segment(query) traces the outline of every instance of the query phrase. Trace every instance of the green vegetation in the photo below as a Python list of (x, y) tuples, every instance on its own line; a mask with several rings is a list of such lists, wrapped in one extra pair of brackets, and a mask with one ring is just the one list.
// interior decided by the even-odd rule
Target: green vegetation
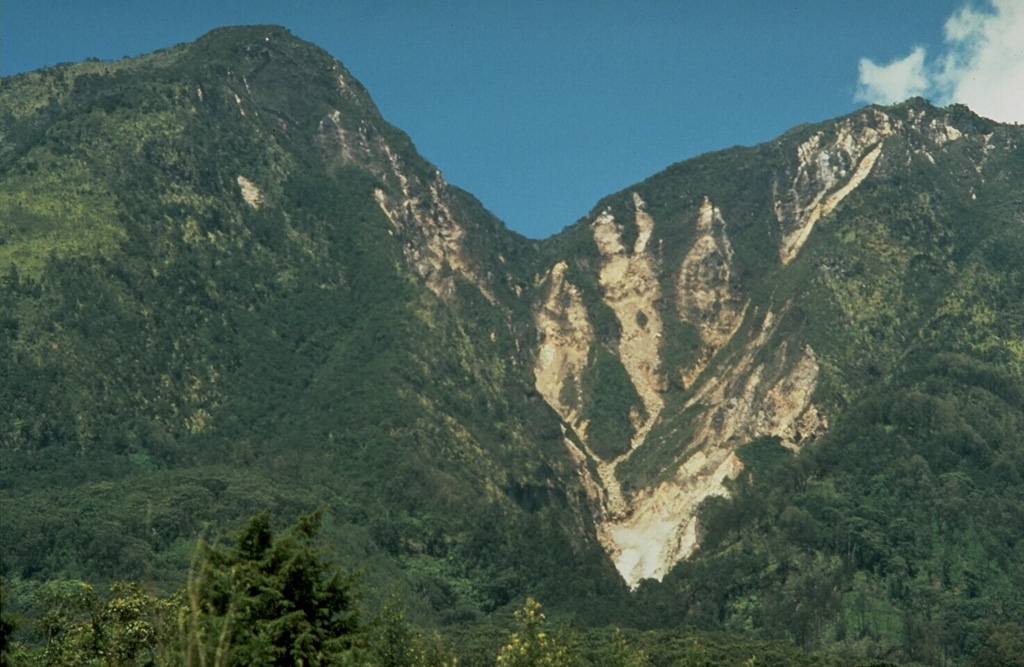
[[(705, 378), (729, 372), (771, 311), (776, 323), (750, 366), (782, 371), (809, 344), (821, 368), (814, 400), (830, 421), (827, 434), (794, 454), (769, 437), (739, 448), (747, 471), (701, 510), (701, 547), (696, 556), (630, 595), (597, 540), (587, 495), (563, 444), (563, 425), (533, 387), (536, 290), (553, 263), (565, 259), (597, 336), (580, 388), (566, 385), (563, 396), (589, 421), (589, 446), (607, 460), (625, 451), (643, 406), (617, 353), (621, 327), (601, 296), (600, 261), (586, 218), (547, 242), (529, 242), (509, 232), (471, 196), (440, 183), (405, 135), (382, 120), (365, 90), (329, 55), (271, 26), (216, 31), (198, 41), (136, 60), (68, 65), (6, 79), (0, 92), (0, 574), (4, 575), (0, 653), (8, 664), (186, 664), (542, 665), (701, 665), (1006, 664), (1020, 654), (1024, 606), (1024, 238), (1021, 233), (1021, 128), (991, 124), (958, 107), (940, 111), (919, 100), (887, 110), (908, 126), (888, 139), (870, 178), (822, 220), (794, 262), (781, 265), (775, 195), (820, 177), (795, 173), (796, 147), (820, 131), (826, 144), (840, 132), (834, 122), (800, 128), (767, 145), (723, 151), (679, 164), (599, 203), (622, 223), (625, 243), (635, 239), (632, 192), (640, 193), (656, 223), (649, 247), (658, 249), (665, 409), (648, 442), (618, 471), (627, 492), (673, 474), (707, 405), (685, 406), (700, 386), (683, 387), (680, 375), (703, 353), (698, 327), (678, 314), (674, 290), (704, 196), (720, 209), (734, 253), (729, 289), (750, 305), (738, 335), (712, 358)], [(429, 223), (397, 224), (385, 198), (424, 220), (442, 210), (460, 222), (457, 262), (429, 268), (436, 290), (427, 288), (423, 266), (454, 238), (427, 238)], [(929, 120), (954, 123), (964, 137), (940, 144), (928, 136)], [(198, 548), (200, 541), (241, 524), (233, 538)], [(275, 533), (271, 514), (295, 525)]]
[[(681, 623), (788, 638), (806, 647), (830, 647), (854, 653), (933, 663), (964, 660), (979, 650), (996, 623), (1008, 623), (1024, 614), (1024, 570), (1019, 566), (1024, 512), (1019, 493), (1021, 457), (1019, 435), (1022, 424), (1021, 383), (991, 365), (940, 355), (927, 364), (927, 370), (851, 408), (824, 440), (796, 458), (768, 439), (741, 450), (751, 476), (737, 486), (735, 499), (708, 502), (701, 521), (706, 530), (701, 549), (704, 556), (675, 569), (662, 586), (644, 590), (652, 609), (667, 610), (657, 623)], [(669, 599), (691, 602), (665, 606)]]
[[(351, 568), (370, 566), (367, 576), (382, 591), (394, 584), (408, 594), (411, 617), (423, 619), (469, 620), (507, 603), (526, 583), (559, 599), (625, 594), (595, 541), (578, 542), (579, 498), (560, 484), (566, 465), (556, 417), (537, 398), (527, 379), (506, 365), (516, 346), (506, 313), (483, 299), (476, 287), (458, 289), (458, 303), (443, 303), (405, 270), (401, 246), (372, 193), (399, 187), (379, 151), (346, 163), (311, 132), (337, 109), (353, 128), (367, 127), (390, 143), (408, 169), (425, 177), (433, 173), (401, 132), (385, 124), (354, 79), (339, 91), (338, 76), (348, 74), (325, 53), (273, 27), (220, 33), (156, 56), (100, 70), (91, 65), (5, 80), (27, 100), (63, 85), (60, 98), (3, 115), (0, 205), (25, 199), (23, 217), (0, 216), (4, 267), (0, 287), (0, 483), (4, 492), (3, 574), (28, 580), (140, 581), (161, 593), (179, 587), (198, 535), (267, 508), (288, 519), (326, 504), (335, 510), (324, 529)], [(506, 231), (469, 196), (452, 189), (447, 206), (490, 235), (489, 252), (515, 262), (527, 245)], [(258, 209), (244, 201), (237, 178), (242, 175), (263, 194)], [(577, 579), (561, 576), (566, 554), (581, 567)]]
[(610, 460), (628, 450), (633, 433), (631, 412), (643, 417), (643, 405), (634, 388), (627, 372), (618, 358), (603, 347), (598, 347), (583, 379), (584, 391), (590, 394), (583, 417), (589, 420), (588, 441), (595, 452), (605, 460)]
[(352, 581), (332, 571), (310, 543), (318, 531), (319, 515), (300, 517), (288, 535), (279, 538), (272, 533), (270, 515), (265, 513), (251, 519), (238, 535), (231, 549), (208, 548), (191, 587), (186, 662), (210, 662), (234, 665), (309, 665), (342, 663), (354, 650), (358, 619), (353, 602)]
[[(581, 629), (564, 620), (552, 622), (532, 597), (503, 620), (465, 625), (448, 635), (409, 624), (400, 599), (391, 597), (370, 614), (361, 598), (360, 577), (340, 572), (325, 555), (318, 541), (321, 512), (300, 517), (286, 532), (275, 531), (267, 512), (253, 517), (223, 545), (201, 545), (186, 588), (164, 598), (147, 593), (134, 584), (113, 583), (104, 593), (81, 581), (52, 581), (36, 586), (3, 584), (5, 618), (0, 626), (4, 664), (19, 667), (59, 665), (119, 666), (226, 665), (358, 665), (368, 667), (452, 667), (456, 665), (514, 667), (636, 667), (655, 666), (712, 667), (739, 664), (835, 666), (862, 664), (854, 661), (810, 655), (787, 643), (750, 641), (734, 635), (670, 631), (627, 632), (609, 628)], [(1009, 625), (1000, 627), (983, 654), (993, 660), (1013, 648), (1020, 635)]]

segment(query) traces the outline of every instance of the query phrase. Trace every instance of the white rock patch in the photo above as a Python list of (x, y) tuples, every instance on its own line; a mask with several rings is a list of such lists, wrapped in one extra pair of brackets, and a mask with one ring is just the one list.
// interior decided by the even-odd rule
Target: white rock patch
[(783, 237), (780, 249), (780, 258), (783, 264), (787, 264), (794, 259), (810, 235), (816, 222), (821, 218), (827, 215), (867, 177), (881, 153), (882, 146), (879, 142), (867, 155), (862, 158), (854, 173), (844, 185), (830, 194), (822, 201), (826, 191), (824, 190), (804, 209), (799, 213), (799, 226), (794, 230)]
[(656, 276), (653, 257), (645, 250), (652, 233), (654, 223), (639, 195), (634, 192), (635, 222), (638, 228), (638, 236), (631, 254), (627, 254), (621, 239), (621, 228), (607, 211), (598, 216), (592, 227), (595, 241), (605, 261), (599, 275), (599, 282), (604, 293), (604, 300), (616, 315), (621, 331), (618, 347), (619, 357), (644, 405), (646, 419), (635, 418), (634, 423), (634, 435), (631, 445), (635, 448), (641, 444), (663, 408), (664, 402), (661, 394), (666, 388), (667, 382), (659, 375), (660, 359), (659, 350), (662, 331), (662, 321), (656, 305), (660, 295), (660, 287)]
[(788, 448), (796, 449), (805, 437), (820, 434), (828, 425), (810, 400), (817, 383), (819, 368), (813, 351), (808, 345), (793, 360), (785, 344), (778, 347), (770, 364), (753, 364), (759, 352), (767, 346), (776, 327), (776, 318), (770, 311), (765, 317), (759, 332), (725, 374), (711, 379), (689, 402), (687, 406), (706, 405), (706, 411), (699, 417), (688, 449), (693, 452), (670, 479), (640, 491), (627, 501), (628, 513), (618, 517), (606, 517), (599, 525), (598, 536), (627, 584), (633, 589), (645, 578), (661, 579), (676, 563), (692, 554), (698, 542), (696, 513), (701, 503), (709, 497), (729, 495), (723, 481), (736, 477), (743, 465), (734, 453), (738, 447), (761, 435), (777, 435)]
[(716, 352), (730, 340), (742, 322), (746, 305), (731, 287), (733, 249), (726, 233), (726, 225), (719, 209), (706, 198), (699, 211), (696, 227), (698, 237), (682, 262), (677, 285), (677, 307), (682, 317), (697, 326), (703, 342), (700, 358), (689, 368), (683, 371), (682, 379), (685, 386), (690, 386), (702, 372)]
[(242, 175), (238, 175), (236, 180), (241, 190), (243, 198), (250, 207), (257, 209), (263, 204), (264, 200), (263, 195), (256, 185)]
[(708, 497), (727, 495), (723, 480), (734, 478), (743, 468), (741, 461), (730, 451), (715, 465), (699, 454), (701, 465), (690, 468), (697, 468), (697, 474), (687, 475), (684, 468), (672, 479), (653, 488), (645, 489), (631, 500), (632, 514), (625, 519), (603, 525), (604, 543), (624, 581), (632, 588), (636, 588), (643, 579), (655, 579), (660, 581), (675, 564), (690, 554), (697, 545), (697, 529), (696, 512), (700, 503)]
[(581, 378), (587, 362), (594, 334), (578, 289), (563, 276), (568, 267), (564, 260), (553, 267), (546, 278), (548, 282), (547, 298), (534, 316), (540, 342), (534, 369), (536, 388), (561, 417), (573, 426), (579, 436), (585, 440), (585, 425), (579, 422), (580, 404), (568, 405), (562, 401), (562, 393), (568, 383), (579, 397), (582, 391)]
[[(835, 138), (830, 144), (824, 144), (824, 133), (818, 132), (797, 147), (797, 159), (796, 174), (780, 199), (776, 192), (775, 213), (782, 229), (782, 239), (779, 251), (780, 261), (786, 265), (796, 256), (809, 237), (817, 221), (827, 215), (867, 177), (881, 153), (881, 141), (901, 128), (901, 124), (880, 111), (874, 109), (863, 112), (856, 123), (848, 119), (838, 126)], [(943, 136), (953, 136), (944, 129)]]

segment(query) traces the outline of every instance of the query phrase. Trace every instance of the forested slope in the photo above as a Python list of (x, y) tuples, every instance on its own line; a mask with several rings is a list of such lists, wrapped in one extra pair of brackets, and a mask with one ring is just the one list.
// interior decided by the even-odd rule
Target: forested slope
[[(474, 284), (476, 258), (499, 252), (511, 263), (531, 249), (420, 158), (406, 136), (382, 120), (364, 90), (335, 60), (277, 27), (218, 30), (196, 42), (132, 61), (61, 66), (4, 80), (0, 209), (3, 221), (2, 341), (3, 568), (9, 578), (135, 579), (167, 589), (179, 586), (198, 536), (267, 508), (287, 517), (322, 506), (331, 508), (326, 529), (350, 566), (372, 564), (371, 577), (406, 588), (425, 616), (463, 618), (490, 610), (545, 578), (560, 596), (615, 594), (620, 586), (585, 527), (590, 517), (558, 472), (566, 463), (557, 421), (514, 365), (517, 355), (506, 274)], [(460, 233), (467, 248), (485, 237), (488, 249), (460, 262), (431, 245), (443, 232)], [(578, 562), (580, 575), (565, 577), (562, 567)]]
[[(196, 41), (136, 59), (66, 65), (3, 79), (0, 91), (0, 538), (6, 607), (38, 611), (46, 590), (130, 580), (161, 597), (184, 586), (199, 536), (213, 541), (266, 509), (284, 521), (322, 509), (320, 539), (341, 567), (360, 570), (369, 609), (396, 595), (417, 624), (444, 624), (458, 656), (488, 665), (528, 595), (587, 638), (574, 655), (600, 665), (625, 639), (586, 627), (628, 626), (622, 664), (701, 664), (735, 664), (760, 651), (786, 661), (916, 660), (928, 664), (990, 664), (1024, 635), (1024, 250), (1024, 131), (978, 117), (965, 107), (937, 108), (920, 99), (799, 127), (761, 146), (733, 148), (684, 161), (597, 203), (589, 214), (551, 239), (532, 242), (513, 233), (417, 154), (410, 138), (381, 118), (365, 90), (337, 60), (279, 27), (219, 29)], [(790, 641), (834, 657), (813, 657), (762, 640)]]

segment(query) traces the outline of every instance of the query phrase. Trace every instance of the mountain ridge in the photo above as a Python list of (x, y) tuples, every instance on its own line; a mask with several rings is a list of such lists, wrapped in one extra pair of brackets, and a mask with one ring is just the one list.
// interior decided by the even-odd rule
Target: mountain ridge
[[(771, 186), (762, 188), (771, 194), (772, 223), (756, 231), (763, 236), (760, 246), (775, 245), (779, 248), (776, 268), (764, 261), (764, 252), (738, 267), (733, 266), (733, 247), (725, 231), (727, 226), (719, 209), (710, 201), (735, 201), (735, 197), (696, 193), (695, 199), (704, 196), (697, 217), (697, 238), (681, 262), (682, 268), (678, 276), (678, 312), (684, 324), (693, 323), (700, 340), (696, 359), (689, 360), (675, 386), (688, 387), (699, 378), (718, 350), (729, 342), (746, 319), (750, 325), (747, 308), (752, 301), (741, 299), (742, 279), (732, 280), (729, 273), (774, 271), (792, 262), (811, 235), (816, 223), (827, 216), (870, 175), (880, 155), (884, 139), (901, 133), (918, 138), (914, 153), (934, 163), (930, 152), (966, 135), (967, 129), (978, 132), (995, 127), (961, 108), (939, 111), (922, 100), (913, 100), (891, 108), (870, 107), (834, 121), (803, 127), (773, 142), (748, 149), (730, 149), (734, 154), (775, 152), (790, 139), (803, 139), (795, 148), (797, 162), (791, 188), (784, 197), (780, 195), (778, 174), (772, 177)], [(796, 377), (777, 376), (768, 383), (768, 393), (763, 389), (742, 399), (737, 395), (730, 396), (728, 391), (744, 391), (737, 384), (747, 372), (726, 381), (734, 386), (723, 395), (722, 379), (714, 380), (684, 406), (684, 411), (710, 392), (718, 405), (741, 400), (743, 407), (739, 417), (718, 411), (714, 419), (739, 420), (732, 428), (748, 429), (750, 421), (765, 423), (745, 433), (733, 447), (760, 435), (778, 435), (793, 448), (805, 436), (821, 432), (827, 425), (827, 419), (809, 400), (815, 389), (819, 369), (813, 347), (807, 345), (802, 356), (789, 359)], [(630, 253), (617, 238), (629, 228), (629, 204), (612, 216), (612, 205), (602, 203), (591, 213), (589, 225), (599, 254), (609, 258), (597, 280), (607, 299), (618, 299), (609, 291), (617, 289), (605, 277), (614, 273), (621, 276), (622, 270), (614, 269), (614, 262), (627, 263)], [(636, 247), (632, 253), (633, 258), (644, 251), (651, 236), (655, 218), (647, 210), (658, 210), (658, 201), (651, 207), (645, 201), (644, 185), (664, 178), (681, 165), (676, 165), (636, 186), (604, 200), (631, 199), (635, 210)], [(630, 313), (616, 312), (619, 325), (619, 348), (624, 360), (631, 354), (623, 349), (623, 338), (637, 340), (646, 335), (648, 339), (641, 347), (658, 349), (661, 336), (661, 318), (634, 324)], [(640, 409), (650, 415), (652, 405), (663, 403), (658, 396), (670, 386), (671, 379), (656, 371), (661, 361), (655, 356), (645, 362), (647, 379), (638, 376), (646, 374), (639, 368), (629, 372), (635, 387), (647, 386), (655, 389), (642, 407), (636, 402), (630, 409)], [(576, 384), (580, 383), (581, 352), (576, 349), (576, 362), (565, 356), (561, 361), (575, 368), (566, 377), (545, 380), (547, 401), (571, 421), (580, 416), (559, 403), (559, 383), (573, 377)], [(755, 350), (768, 343), (778, 323), (770, 324), (779, 313), (771, 310), (761, 315), (764, 319), (754, 340), (754, 347), (740, 361), (740, 365), (752, 370)], [(709, 493), (725, 493), (718, 484), (698, 494), (684, 534), (671, 537), (688, 545), (677, 547), (683, 555), (696, 545), (696, 505)], [(628, 265), (625, 271), (647, 275), (633, 277), (648, 286), (636, 289), (647, 296), (647, 313), (651, 312), (660, 296), (651, 268), (652, 258), (643, 269)], [(753, 400), (777, 405), (792, 403), (795, 411), (777, 424), (771, 412), (753, 408)], [(722, 476), (724, 466), (731, 471), (727, 476), (736, 476), (741, 468), (737, 460), (719, 456), (715, 465), (708, 468), (707, 474)], [(670, 515), (679, 513), (681, 499), (670, 501), (650, 500)], [(635, 442), (628, 451), (619, 451), (615, 466), (631, 457), (639, 443)], [(609, 536), (606, 544), (612, 552), (624, 548)], [(649, 542), (651, 536), (647, 530), (630, 528), (642, 534), (641, 542)], [(958, 116), (963, 132), (949, 123), (950, 116)], [(634, 587), (640, 580), (624, 571), (624, 575)], [(623, 514), (621, 500), (615, 500), (618, 510), (612, 510), (612, 515)], [(538, 368), (538, 378), (549, 376), (548, 368)], [(726, 432), (717, 436), (730, 440), (737, 436)], [(726, 155), (727, 151), (707, 157), (707, 161)], [(635, 427), (648, 432), (653, 423)], [(660, 564), (646, 572), (653, 573), (666, 566)], [(679, 556), (668, 556), (668, 566)], [(653, 329), (646, 332), (647, 322), (652, 322)], [(662, 278), (662, 289), (671, 289)], [(661, 514), (661, 521), (669, 521), (668, 515)], [(707, 463), (696, 463), (698, 468), (706, 467)], [(703, 158), (695, 158), (693, 162), (698, 165)], [(563, 326), (572, 318), (565, 316)], [(560, 277), (566, 268), (560, 265)], [(620, 225), (615, 220), (628, 220)], [(686, 474), (691, 480), (694, 471)], [(585, 429), (588, 424), (577, 422)], [(832, 143), (819, 146), (825, 140)], [(788, 384), (789, 390), (780, 390)]]
[[(783, 605), (799, 582), (775, 565), (696, 598), (694, 572), (716, 572), (740, 547), (761, 555), (766, 541), (793, 563), (818, 553), (807, 572), (835, 577), (844, 595), (865, 594), (919, 619), (909, 601), (864, 587), (858, 575), (916, 590), (923, 570), (895, 575), (896, 552), (873, 543), (877, 563), (845, 548), (882, 520), (847, 481), (858, 476), (840, 452), (900, 438), (899, 452), (936, 485), (963, 473), (980, 495), (1012, 493), (1014, 477), (993, 478), (992, 464), (1016, 471), (1021, 449), (971, 405), (1003, 406), (1005, 424), (1017, 423), (1024, 358), (1020, 321), (1021, 130), (979, 118), (962, 106), (939, 109), (918, 98), (796, 128), (767, 143), (698, 155), (600, 200), (586, 216), (542, 242), (518, 236), (420, 156), (408, 136), (385, 121), (360, 83), (327, 53), (272, 25), (215, 30), (199, 40), (129, 61), (62, 66), (5, 79), (0, 91), (0, 262), (7, 266), (2, 303), (4, 492), (25, 508), (4, 522), (4, 577), (130, 576), (168, 585), (187, 567), (186, 549), (203, 528), (270, 506), (289, 516), (326, 502), (335, 514), (326, 531), (351, 563), (377, 563), (379, 581), (400, 582), (423, 617), (455, 621), (488, 613), (527, 591), (538, 591), (595, 621), (648, 614), (675, 594), (687, 602), (665, 616), (714, 628), (733, 622), (774, 632), (757, 599)], [(950, 414), (932, 449), (919, 449), (912, 424), (871, 401), (890, 395), (894, 405), (946, 405)], [(837, 534), (806, 494), (831, 485), (857, 501), (837, 509), (852, 532)], [(839, 602), (800, 641), (836, 641), (854, 605)], [(762, 485), (781, 468), (816, 472), (786, 494)], [(985, 591), (1020, 572), (1002, 565), (986, 575)], [(1019, 547), (984, 541), (986, 564)], [(776, 516), (740, 512), (754, 493)], [(910, 506), (938, 502), (923, 489)], [(931, 548), (917, 535), (918, 560)]]

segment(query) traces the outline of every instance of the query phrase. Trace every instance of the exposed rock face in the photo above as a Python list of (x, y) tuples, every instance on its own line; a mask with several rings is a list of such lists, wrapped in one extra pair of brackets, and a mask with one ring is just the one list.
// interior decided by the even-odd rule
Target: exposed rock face
[[(599, 276), (604, 301), (614, 312), (621, 328), (618, 355), (644, 405), (644, 414), (631, 414), (634, 433), (631, 445), (635, 447), (642, 443), (662, 409), (665, 383), (659, 372), (658, 342), (662, 334), (661, 317), (656, 304), (660, 294), (652, 257), (646, 248), (655, 224), (638, 194), (633, 195), (638, 236), (630, 253), (622, 242), (622, 230), (608, 211), (597, 216), (591, 227), (594, 240), (604, 260)], [(581, 397), (583, 393), (581, 377), (589, 361), (594, 334), (578, 289), (564, 278), (567, 265), (564, 261), (555, 265), (542, 281), (546, 286), (544, 301), (534, 314), (539, 341), (534, 370), (537, 388), (547, 401), (573, 428), (585, 450), (585, 455), (567, 440), (570, 450), (584, 477), (589, 479), (586, 458), (596, 462), (601, 488), (601, 513), (610, 516), (622, 516), (628, 510), (614, 471), (619, 460), (604, 461), (586, 446), (587, 422), (581, 419), (582, 405), (577, 398), (570, 403), (566, 397)]]
[(628, 501), (630, 512), (624, 518), (611, 518), (603, 523), (599, 534), (625, 581), (633, 588), (644, 578), (660, 579), (680, 560), (689, 556), (697, 546), (696, 512), (701, 502), (711, 496), (728, 494), (723, 482), (736, 476), (743, 468), (734, 452), (738, 447), (759, 436), (770, 435), (779, 437), (786, 446), (796, 449), (807, 436), (817, 436), (827, 428), (827, 422), (811, 402), (820, 367), (810, 346), (792, 353), (785, 343), (780, 344), (768, 362), (755, 363), (755, 359), (771, 343), (777, 319), (769, 310), (762, 323), (760, 332), (729, 365), (727, 373), (708, 380), (687, 405), (706, 408), (699, 416), (687, 449), (691, 453), (670, 478), (653, 487), (643, 489)]
[[(439, 171), (435, 169), (424, 179), (407, 166), (397, 151), (387, 142), (379, 128), (365, 119), (349, 122), (340, 111), (336, 110), (320, 121), (317, 136), (319, 142), (339, 164), (357, 164), (395, 185), (389, 192), (377, 187), (374, 192), (375, 200), (392, 225), (391, 233), (399, 238), (407, 262), (434, 293), (449, 300), (454, 292), (453, 272), (460, 274), (476, 285), (490, 302), (495, 302), (494, 294), (484, 277), (467, 259), (464, 244), (466, 232), (464, 224), (452, 210), (449, 186)], [(339, 89), (343, 94), (348, 91), (343, 74), (339, 74)]]
[[(856, 189), (871, 172), (882, 154), (882, 140), (899, 132), (913, 133), (937, 149), (964, 136), (947, 118), (926, 118), (925, 111), (908, 110), (906, 119), (897, 118), (876, 108), (871, 108), (836, 124), (833, 137), (818, 131), (798, 147), (796, 168), (785, 188), (776, 181), (775, 213), (783, 234), (779, 252), (781, 263), (787, 264), (794, 259), (810, 235), (816, 222), (833, 211), (840, 202)], [(934, 158), (925, 145), (920, 145), (914, 150), (934, 164)]]
[[(797, 312), (789, 301), (780, 305), (750, 284), (751, 266), (737, 266), (738, 238), (749, 262), (752, 246), (760, 252), (765, 239), (775, 239), (777, 259), (767, 271), (784, 274), (797, 259), (819, 222), (835, 212), (878, 168), (894, 169), (895, 149), (886, 161), (885, 139), (900, 132), (911, 154), (930, 160), (966, 135), (944, 116), (929, 115), (911, 104), (900, 110), (866, 109), (787, 143), (772, 171), (761, 200), (776, 218), (766, 221), (748, 204), (737, 206), (705, 196), (695, 215), (656, 221), (639, 192), (622, 193), (619, 207), (609, 205), (591, 218), (588, 228), (599, 255), (580, 258), (579, 269), (595, 276), (601, 299), (617, 318), (619, 337), (613, 348), (643, 405), (631, 415), (631, 440), (614, 459), (604, 459), (588, 447), (586, 415), (593, 409), (584, 383), (597, 343), (581, 290), (566, 280), (567, 261), (560, 261), (539, 281), (541, 298), (534, 311), (538, 341), (534, 371), (538, 390), (566, 422), (566, 442), (594, 508), (598, 538), (630, 587), (647, 578), (660, 579), (699, 545), (698, 507), (706, 498), (729, 494), (725, 483), (743, 470), (737, 449), (757, 437), (773, 436), (792, 451), (828, 430), (828, 420), (814, 400), (822, 369), (817, 352), (798, 335), (801, 325), (780, 326)], [(695, 328), (699, 338), (696, 357), (681, 369), (666, 357), (666, 331), (679, 331), (674, 318)], [(692, 198), (697, 192), (678, 195), (666, 189), (667, 178), (652, 190), (660, 195), (650, 210), (679, 211), (678, 198)], [(672, 266), (661, 252), (663, 242), (674, 239), (693, 239), (675, 253)], [(679, 379), (685, 398), (676, 393), (675, 410), (666, 409), (672, 378)], [(752, 243), (751, 226), (777, 224)], [(614, 213), (632, 203), (633, 220), (617, 220)], [(619, 472), (627, 471), (633, 491), (625, 491)], [(630, 248), (625, 229), (635, 224), (636, 239)], [(728, 219), (733, 210), (746, 215), (739, 224)], [(985, 160), (987, 139), (978, 156)]]
[(779, 253), (781, 263), (786, 264), (793, 260), (809, 237), (817, 221), (828, 214), (860, 184), (873, 168), (881, 153), (881, 140), (896, 131), (890, 118), (879, 110), (864, 113), (857, 124), (848, 119), (839, 125), (833, 138), (829, 141), (823, 132), (816, 133), (798, 147), (796, 172), (784, 193), (776, 194), (775, 213), (783, 233)]
[(705, 368), (713, 355), (730, 340), (742, 322), (745, 304), (732, 287), (731, 278), (733, 252), (720, 211), (706, 197), (697, 220), (697, 239), (683, 260), (677, 284), (677, 305), (680, 315), (697, 326), (704, 344), (700, 357), (692, 367), (683, 371), (682, 379), (685, 386), (690, 386)]
[(578, 289), (565, 278), (567, 263), (563, 261), (555, 265), (544, 279), (547, 287), (545, 300), (535, 313), (535, 321), (540, 342), (534, 370), (536, 387), (548, 403), (585, 439), (586, 426), (579, 421), (580, 407), (577, 401), (567, 401), (564, 397), (578, 397), (582, 394), (581, 375), (586, 366), (594, 334)]
[[(534, 369), (537, 389), (576, 433), (565, 441), (580, 473), (586, 493), (597, 509), (598, 537), (628, 585), (635, 586), (644, 578), (661, 579), (678, 561), (690, 555), (698, 544), (697, 509), (706, 498), (729, 493), (723, 482), (736, 476), (743, 468), (734, 450), (757, 436), (774, 435), (794, 450), (807, 437), (819, 434), (828, 426), (811, 401), (820, 368), (812, 348), (796, 347), (773, 339), (781, 314), (768, 310), (740, 348), (735, 348), (714, 378), (701, 375), (712, 358), (739, 332), (749, 306), (733, 283), (733, 251), (720, 210), (706, 198), (695, 219), (695, 240), (676, 271), (663, 267), (649, 248), (656, 224), (639, 194), (632, 193), (637, 237), (631, 249), (623, 241), (623, 229), (607, 208), (596, 216), (589, 227), (601, 258), (597, 276), (602, 298), (618, 319), (620, 334), (616, 352), (644, 406), (645, 415), (633, 414), (634, 434), (627, 451), (613, 460), (603, 460), (587, 446), (587, 423), (582, 420), (584, 395), (582, 381), (596, 339), (579, 289), (566, 279), (567, 262), (558, 262), (540, 281), (543, 297), (534, 314), (539, 342)], [(697, 390), (684, 408), (695, 415), (684, 458), (677, 461), (667, 479), (627, 497), (616, 473), (620, 465), (645, 446), (652, 427), (664, 418), (666, 383), (662, 373), (661, 343), (664, 317), (659, 272), (676, 274), (676, 309), (680, 317), (698, 327), (704, 347), (701, 358), (691, 368), (683, 369), (685, 385), (695, 384)]]
[(646, 248), (654, 227), (654, 221), (646, 211), (645, 204), (638, 194), (632, 193), (638, 235), (631, 252), (627, 252), (621, 241), (621, 229), (607, 211), (598, 216), (592, 226), (595, 242), (606, 261), (600, 270), (599, 279), (605, 301), (614, 312), (621, 328), (618, 350), (619, 357), (644, 405), (646, 416), (633, 415), (634, 436), (631, 445), (635, 447), (641, 444), (664, 406), (661, 394), (666, 388), (666, 383), (659, 373), (660, 362), (659, 347), (663, 323), (656, 303), (660, 298), (660, 287), (656, 276), (654, 259)]
[(263, 196), (257, 186), (248, 179), (241, 175), (237, 175), (237, 183), (241, 191), (243, 198), (250, 207), (257, 209), (263, 204)]
[(742, 469), (742, 463), (732, 452), (713, 463), (699, 451), (680, 470), (676, 477), (655, 487), (642, 490), (630, 500), (631, 514), (620, 520), (602, 523), (599, 535), (622, 577), (631, 588), (635, 588), (643, 579), (652, 578), (660, 581), (677, 562), (691, 553), (697, 544), (697, 525), (696, 512), (700, 502), (709, 497), (728, 493), (723, 482), (736, 476)]
[(688, 404), (708, 407), (698, 422), (692, 442), (706, 451), (725, 448), (730, 450), (756, 437), (767, 435), (777, 436), (787, 447), (796, 448), (806, 436), (819, 434), (828, 424), (811, 402), (820, 369), (814, 351), (808, 346), (793, 352), (785, 341), (778, 344), (768, 362), (755, 363), (755, 359), (772, 341), (775, 319), (769, 311), (757, 337), (748, 344), (726, 373), (710, 380)]
[(401, 195), (397, 197), (390, 196), (381, 189), (375, 190), (374, 195), (379, 206), (391, 222), (400, 238), (404, 239), (403, 252), (409, 265), (425, 280), (427, 285), (434, 293), (443, 298), (451, 298), (455, 288), (451, 273), (460, 273), (474, 283), (491, 302), (495, 302), (494, 296), (484, 279), (467, 263), (463, 245), (466, 232), (448, 205), (447, 196), (448, 185), (439, 171), (435, 171), (431, 179), (425, 183), (415, 176), (408, 173), (394, 151), (385, 145), (383, 150), (389, 159), (391, 170), (399, 181)]

